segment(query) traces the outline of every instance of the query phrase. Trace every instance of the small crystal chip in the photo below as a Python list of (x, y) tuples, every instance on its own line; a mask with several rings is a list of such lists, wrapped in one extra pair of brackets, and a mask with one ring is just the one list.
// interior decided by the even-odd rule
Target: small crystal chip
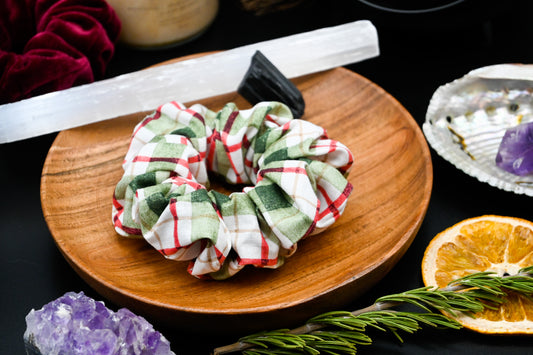
[(496, 165), (505, 170), (513, 174), (521, 176), (527, 175), (533, 173), (533, 122), (521, 124), (506, 130), (499, 147), (496, 158)]
[(171, 351), (169, 341), (160, 333), (154, 330), (152, 325), (145, 319), (124, 308), (114, 312), (106, 307), (103, 302), (94, 300), (83, 293), (68, 292), (61, 297), (45, 305), (39, 310), (31, 310), (26, 317), (26, 329), (24, 336), (27, 354), (40, 354), (44, 355), (67, 354), (124, 355), (129, 354), (160, 355), (175, 354)]

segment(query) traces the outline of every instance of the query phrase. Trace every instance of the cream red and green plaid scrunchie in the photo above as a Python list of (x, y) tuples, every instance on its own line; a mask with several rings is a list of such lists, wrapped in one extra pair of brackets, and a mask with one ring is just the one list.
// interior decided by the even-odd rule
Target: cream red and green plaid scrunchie
[[(304, 237), (320, 232), (332, 224), (342, 213), (353, 187), (345, 178), (353, 162), (353, 155), (346, 146), (328, 138), (324, 129), (305, 120), (293, 119), (289, 107), (277, 102), (262, 102), (247, 110), (239, 111), (232, 102), (216, 113), (197, 103), (189, 108), (178, 102), (171, 102), (160, 107), (135, 127), (129, 148), (123, 163), (124, 174), (114, 191), (112, 217), (116, 231), (121, 235), (131, 237), (140, 235), (168, 259), (189, 260), (188, 272), (199, 278), (226, 279), (246, 266), (277, 268), (295, 251), (297, 242)], [(208, 171), (224, 176), (228, 183), (253, 185), (227, 196), (213, 190), (209, 191)]]

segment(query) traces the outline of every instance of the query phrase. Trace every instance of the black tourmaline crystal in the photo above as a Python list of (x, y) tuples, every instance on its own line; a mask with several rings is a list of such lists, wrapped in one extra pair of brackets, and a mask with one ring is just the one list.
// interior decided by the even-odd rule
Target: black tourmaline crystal
[(299, 118), (303, 115), (305, 108), (305, 103), (302, 94), (294, 84), (287, 78), (258, 50), (252, 57), (250, 66), (238, 88), (238, 93), (253, 105), (263, 101), (277, 101), (283, 103), (289, 107), (294, 117)]

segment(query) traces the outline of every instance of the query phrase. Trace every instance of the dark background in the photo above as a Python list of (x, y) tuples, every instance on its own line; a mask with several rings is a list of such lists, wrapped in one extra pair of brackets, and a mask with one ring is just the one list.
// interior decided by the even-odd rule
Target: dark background
[[(195, 40), (174, 48), (156, 51), (140, 51), (119, 46), (108, 70), (109, 77), (143, 68), (165, 60), (199, 52), (228, 49), (251, 43), (362, 19), (370, 19), (378, 30), (381, 53), (379, 57), (351, 65), (350, 69), (368, 78), (383, 88), (403, 104), (419, 124), (423, 123), (428, 103), (437, 87), (462, 76), (474, 68), (501, 63), (533, 63), (533, 31), (531, 18), (533, 3), (529, 1), (464, 1), (448, 9), (430, 12), (402, 13), (380, 10), (355, 0), (304, 1), (297, 7), (260, 16), (244, 11), (237, 1), (222, 0), (218, 16), (210, 28)], [(42, 216), (39, 192), (41, 170), (48, 150), (56, 135), (52, 134), (23, 141), (0, 145), (0, 185), (2, 190), (0, 206), (0, 354), (23, 354), (24, 316), (33, 308), (37, 309), (68, 291), (82, 291), (99, 300), (103, 299), (88, 287), (67, 264), (56, 247)], [(420, 267), (423, 253), (429, 241), (440, 231), (464, 219), (485, 214), (495, 214), (532, 219), (531, 197), (505, 192), (480, 182), (458, 170), (431, 150), (434, 170), (434, 184), (428, 211), (420, 230), (408, 251), (391, 272), (364, 296), (356, 300), (346, 310), (364, 307), (380, 296), (422, 286)], [(368, 347), (360, 346), (359, 353), (416, 354), (533, 354), (532, 339), (527, 336), (488, 336), (465, 330), (437, 330), (425, 328), (412, 335), (405, 335), (403, 344), (390, 334), (372, 333), (374, 344)], [(154, 326), (165, 334), (177, 354), (208, 354), (213, 348), (231, 343), (237, 339), (218, 338), (191, 328), (191, 335), (160, 328), (154, 321)], [(405, 1), (374, 1), (383, 4), (401, 3), (404, 11), (442, 4), (446, 1)], [(106, 301), (106, 305), (116, 310), (117, 306)]]

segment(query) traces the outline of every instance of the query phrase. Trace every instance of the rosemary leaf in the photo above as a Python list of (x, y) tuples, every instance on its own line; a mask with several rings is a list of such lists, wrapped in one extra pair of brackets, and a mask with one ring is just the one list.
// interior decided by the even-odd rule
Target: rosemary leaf
[(419, 323), (429, 326), (437, 328), (444, 328), (459, 329), (463, 326), (455, 320), (451, 318), (447, 317), (442, 314), (438, 313), (409, 313), (405, 312), (405, 316), (411, 317)]
[(365, 327), (367, 324), (356, 317), (352, 313), (344, 311), (336, 311), (332, 312), (328, 312), (313, 318), (307, 322), (311, 323), (336, 326), (342, 328), (358, 331), (364, 331)]
[(308, 345), (319, 352), (319, 354), (355, 354), (357, 349), (356, 346), (357, 344), (350, 333), (352, 332), (340, 331), (339, 332), (333, 331), (330, 332), (326, 331), (320, 331), (317, 335), (319, 336), (319, 340), (315, 340), (308, 342)]
[(442, 290), (432, 287), (423, 287), (397, 294), (380, 297), (376, 302), (386, 302), (407, 303), (412, 304), (428, 312), (431, 312), (435, 309), (455, 315), (457, 311), (462, 312), (480, 312), (484, 307), (482, 302), (467, 294), (453, 291)]
[(303, 354), (307, 354), (316, 355), (320, 354), (319, 352), (311, 353), (300, 352), (296, 352), (288, 350), (280, 349), (270, 349), (272, 348), (264, 350), (258, 349), (246, 350), (242, 352), (245, 355), (286, 355)]
[(502, 283), (505, 288), (519, 292), (530, 297), (533, 293), (533, 286), (531, 282), (531, 276), (515, 275), (503, 278), (502, 279)]
[[(529, 276), (533, 276), (533, 265), (531, 266), (530, 266), (523, 268), (519, 270), (518, 274), (528, 274), (530, 275)], [(528, 276), (528, 275), (524, 275), (524, 276)]]
[(480, 273), (470, 274), (452, 281), (449, 283), (449, 287), (459, 286), (466, 287), (477, 287), (486, 291), (490, 293), (498, 294), (502, 295), (501, 286), (501, 278), (494, 276), (497, 275), (493, 272), (478, 272)]
[[(371, 338), (367, 335), (363, 333), (359, 332), (338, 330), (333, 331), (329, 330), (323, 330), (312, 333), (317, 336), (319, 340), (323, 339), (330, 340), (337, 340), (341, 339), (346, 342), (351, 344), (349, 346), (362, 345), (370, 345), (372, 342)], [(308, 344), (313, 344), (317, 341), (315, 340), (308, 342)]]
[(390, 311), (381, 311), (377, 312), (370, 312), (366, 314), (361, 315), (358, 317), (372, 318), (375, 323), (380, 325), (389, 330), (398, 329), (402, 330), (408, 333), (412, 333), (419, 329), (419, 326), (417, 321), (404, 312)]
[(290, 334), (287, 330), (276, 330), (274, 331), (264, 332), (246, 337), (242, 338), (241, 341), (247, 343), (262, 347), (263, 348), (269, 348), (269, 346), (273, 346), (282, 348), (287, 349), (301, 349), (305, 345), (305, 341), (297, 335)]

